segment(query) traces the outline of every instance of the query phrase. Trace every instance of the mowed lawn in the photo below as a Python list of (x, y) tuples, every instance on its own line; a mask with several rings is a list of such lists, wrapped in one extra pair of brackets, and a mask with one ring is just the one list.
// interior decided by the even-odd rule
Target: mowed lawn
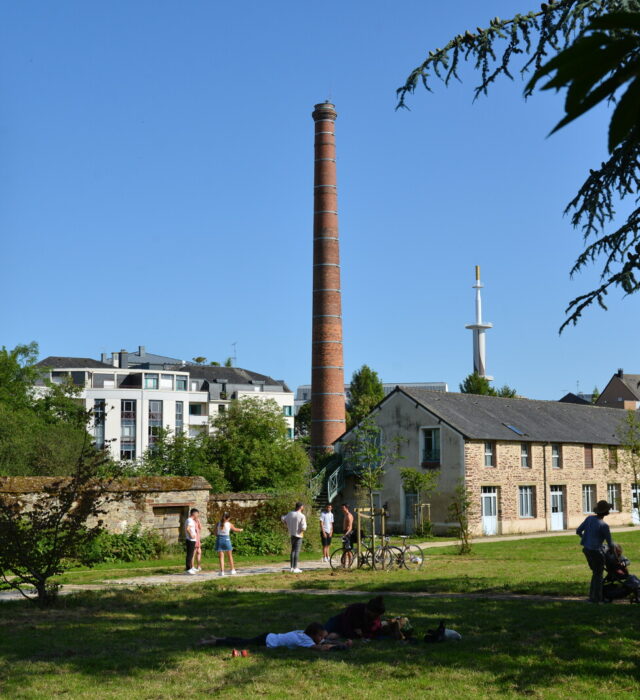
[[(292, 576), (264, 576), (176, 587), (143, 587), (133, 590), (87, 592), (61, 598), (55, 608), (41, 611), (24, 602), (0, 603), (0, 698), (172, 698), (176, 697), (267, 698), (307, 697), (327, 694), (359, 698), (422, 697), (445, 698), (627, 698), (640, 696), (640, 607), (624, 603), (596, 606), (573, 600), (563, 601), (446, 597), (447, 592), (510, 592), (583, 595), (589, 576), (575, 537), (477, 544), (471, 557), (458, 557), (449, 549), (431, 549), (425, 572), (358, 572), (336, 576), (324, 571)], [(420, 637), (441, 619), (464, 636), (462, 641), (433, 645), (374, 642), (340, 653), (254, 649), (248, 658), (232, 658), (229, 649), (198, 650), (192, 645), (206, 633), (255, 634), (303, 627), (312, 620), (323, 621), (349, 603), (367, 599), (367, 595), (347, 595), (339, 589), (406, 592), (419, 591), (439, 593), (445, 597), (388, 596), (388, 613), (409, 615)], [(335, 595), (310, 595), (293, 590), (281, 593), (237, 591), (236, 586), (333, 588)], [(617, 533), (630, 559), (640, 560), (640, 532)]]

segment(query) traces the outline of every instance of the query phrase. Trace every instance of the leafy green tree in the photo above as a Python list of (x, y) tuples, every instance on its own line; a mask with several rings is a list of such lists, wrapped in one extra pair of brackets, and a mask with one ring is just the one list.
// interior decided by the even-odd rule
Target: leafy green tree
[(494, 389), (490, 384), (489, 380), (485, 377), (481, 376), (475, 372), (466, 377), (459, 386), (461, 393), (484, 395), (507, 398), (513, 398), (517, 396), (516, 390), (505, 384), (499, 389)]
[(384, 397), (384, 392), (383, 385), (376, 372), (365, 364), (359, 369), (353, 373), (350, 388), (350, 400), (347, 407), (348, 415), (347, 429), (351, 428), (371, 412), (371, 411)]
[(227, 367), (233, 367), (233, 358), (231, 357), (227, 357), (224, 363), (224, 366)]
[[(609, 158), (589, 172), (584, 182), (564, 211), (571, 216), (571, 222), (590, 242), (578, 257), (572, 269), (572, 275), (603, 255), (605, 261), (601, 273), (601, 284), (571, 301), (566, 310), (568, 316), (559, 330), (577, 322), (584, 310), (595, 301), (606, 310), (605, 298), (610, 288), (620, 287), (627, 295), (640, 289), (640, 209), (636, 198), (640, 177), (640, 0), (556, 0), (540, 4), (540, 9), (518, 14), (508, 19), (492, 18), (486, 27), (458, 34), (440, 48), (430, 51), (426, 59), (410, 73), (404, 85), (398, 89), (398, 107), (406, 107), (408, 97), (420, 83), (429, 91), (435, 77), (447, 85), (454, 79), (459, 80), (459, 61), (472, 60), (481, 77), (474, 96), (486, 95), (489, 87), (500, 77), (512, 78), (520, 58), (520, 73), (535, 71), (525, 90), (525, 96), (530, 96), (543, 78), (548, 80), (541, 89), (566, 90), (565, 115), (553, 130), (558, 130), (603, 101), (613, 106), (608, 133)], [(614, 223), (618, 204), (630, 196), (635, 201), (623, 222)]]
[(310, 471), (310, 462), (303, 447), (287, 437), (287, 424), (281, 409), (274, 400), (266, 401), (256, 397), (247, 397), (231, 402), (227, 411), (218, 415), (212, 422), (213, 431), (208, 442), (208, 450), (212, 463), (220, 468), (231, 489), (237, 491), (274, 488), (299, 488), (305, 484)]
[(161, 428), (152, 447), (145, 451), (139, 466), (135, 469), (134, 473), (165, 476), (201, 476), (207, 480), (214, 492), (222, 493), (230, 489), (221, 466), (215, 461), (211, 452), (210, 437), (207, 433), (203, 432), (193, 437), (188, 437), (183, 433), (175, 433)]
[(0, 475), (61, 475), (70, 473), (88, 438), (86, 426), (90, 416), (76, 396), (80, 390), (69, 381), (59, 385), (46, 381), (38, 391), (34, 390), (34, 384), (43, 380), (46, 369), (37, 365), (38, 345), (34, 342), (8, 350), (4, 346), (0, 351)]
[(197, 356), (192, 358), (193, 362), (199, 365), (203, 365), (207, 362), (207, 358), (203, 356)]
[(300, 438), (308, 436), (310, 432), (311, 422), (311, 402), (307, 402), (300, 406), (294, 418), (294, 429), (296, 438)]
[(594, 386), (594, 389), (592, 390), (591, 403), (594, 404), (596, 403), (600, 395), (600, 394), (599, 390), (597, 386)]

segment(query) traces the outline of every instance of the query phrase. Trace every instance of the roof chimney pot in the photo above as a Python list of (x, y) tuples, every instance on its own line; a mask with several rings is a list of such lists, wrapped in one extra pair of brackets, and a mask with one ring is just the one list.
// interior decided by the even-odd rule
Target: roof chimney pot
[(617, 372), (617, 376), (620, 378), (623, 378), (624, 374), (623, 369), (621, 368), (619, 368)]

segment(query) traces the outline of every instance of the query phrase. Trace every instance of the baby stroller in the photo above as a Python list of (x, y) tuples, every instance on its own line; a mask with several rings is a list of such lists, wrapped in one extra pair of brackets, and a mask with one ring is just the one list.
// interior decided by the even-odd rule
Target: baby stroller
[(616, 599), (629, 598), (630, 603), (640, 603), (640, 579), (634, 575), (629, 574), (628, 569), (630, 562), (627, 558), (622, 555), (622, 549), (619, 545), (615, 545), (613, 549), (608, 549), (605, 553), (605, 569), (607, 574), (603, 582), (603, 597), (605, 601), (610, 602)]

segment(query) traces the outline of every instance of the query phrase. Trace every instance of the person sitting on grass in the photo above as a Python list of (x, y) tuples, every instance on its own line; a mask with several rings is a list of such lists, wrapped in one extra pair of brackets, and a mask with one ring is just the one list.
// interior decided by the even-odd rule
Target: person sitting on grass
[(380, 634), (382, 628), (381, 617), (385, 611), (383, 596), (378, 596), (365, 603), (355, 603), (350, 605), (337, 615), (330, 618), (325, 625), (330, 638), (343, 637), (349, 639), (371, 639)]
[(304, 631), (296, 630), (285, 633), (264, 633), (251, 638), (246, 638), (230, 636), (220, 637), (211, 636), (200, 640), (198, 646), (203, 647), (213, 646), (218, 647), (233, 647), (256, 646), (271, 648), (285, 647), (289, 649), (303, 648), (319, 651), (345, 650), (351, 647), (350, 639), (343, 643), (325, 641), (328, 633), (320, 623), (315, 622), (308, 625)]

